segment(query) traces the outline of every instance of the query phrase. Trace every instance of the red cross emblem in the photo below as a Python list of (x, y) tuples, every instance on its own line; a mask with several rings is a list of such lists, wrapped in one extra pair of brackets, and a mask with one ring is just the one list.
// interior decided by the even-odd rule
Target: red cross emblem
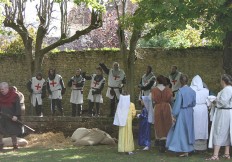
[(52, 85), (54, 88), (55, 83), (56, 84), (58, 83), (54, 82), (54, 80), (49, 84)]
[(94, 86), (95, 88), (97, 84), (98, 86), (99, 84), (99, 82), (95, 81), (93, 82)]
[(177, 81), (178, 80), (176, 80), (172, 80), (172, 81), (174, 84), (174, 86)]
[(117, 75), (115, 77), (114, 75), (114, 80), (116, 80), (121, 77)]
[(37, 91), (38, 90), (42, 87), (39, 85), (39, 83), (35, 86)]

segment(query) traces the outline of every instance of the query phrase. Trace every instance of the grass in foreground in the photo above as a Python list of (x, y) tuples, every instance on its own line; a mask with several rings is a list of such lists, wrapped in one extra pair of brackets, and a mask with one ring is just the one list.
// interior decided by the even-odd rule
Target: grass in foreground
[(105, 162), (187, 162), (185, 161), (192, 162), (204, 162), (205, 158), (209, 157), (212, 153), (208, 153), (193, 155), (185, 158), (177, 157), (173, 154), (167, 153), (162, 154), (158, 153), (157, 148), (153, 148), (148, 151), (143, 151), (139, 149), (136, 150), (134, 155), (127, 155), (123, 153), (117, 153), (117, 146), (109, 146), (99, 145), (101, 146), (96, 146), (74, 147), (69, 147), (61, 149), (55, 149), (33, 148), (20, 148), (18, 151), (14, 152), (9, 149), (4, 153), (0, 153), (0, 162), (56, 162), (60, 162), (58, 161), (65, 162)]

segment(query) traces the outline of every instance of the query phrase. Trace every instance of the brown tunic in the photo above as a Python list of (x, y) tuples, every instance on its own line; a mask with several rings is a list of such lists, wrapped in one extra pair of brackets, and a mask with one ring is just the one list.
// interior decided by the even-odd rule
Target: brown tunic
[(172, 95), (172, 92), (170, 88), (165, 88), (162, 92), (161, 90), (157, 88), (153, 88), (152, 91), (152, 97), (154, 102), (155, 100), (155, 110), (154, 115), (155, 121), (154, 123), (156, 136), (158, 139), (167, 137), (168, 132), (172, 125), (171, 108), (170, 104)]

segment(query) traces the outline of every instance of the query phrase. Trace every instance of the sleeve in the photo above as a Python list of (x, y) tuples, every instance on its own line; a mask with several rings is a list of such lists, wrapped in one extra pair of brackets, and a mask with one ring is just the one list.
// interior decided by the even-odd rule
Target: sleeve
[(124, 77), (122, 81), (123, 84), (126, 84), (126, 75), (124, 73)]
[(44, 84), (42, 86), (42, 93), (41, 97), (44, 98), (45, 98), (46, 94), (46, 82), (44, 82)]
[(85, 75), (83, 76), (82, 77), (87, 80), (91, 80), (92, 79), (92, 75), (90, 76)]
[(48, 79), (46, 82), (47, 86), (47, 90), (50, 95), (52, 93), (50, 88), (49, 81)]
[(231, 96), (231, 91), (230, 93), (229, 89), (225, 88), (220, 95), (217, 100), (217, 107), (222, 107), (226, 108), (229, 102), (230, 102)]
[(100, 63), (99, 65), (108, 76), (109, 74), (110, 69), (108, 68), (107, 67), (104, 63)]
[(64, 81), (63, 80), (61, 76), (60, 78), (60, 84), (63, 90), (64, 89), (65, 89)]
[(196, 104), (196, 92), (194, 90), (193, 99), (193, 104), (192, 102), (193, 108)]
[(131, 102), (130, 108), (132, 112), (132, 117), (133, 119), (136, 115), (136, 112), (135, 105), (132, 103)]
[(85, 78), (82, 78), (81, 82), (76, 84), (76, 87), (84, 87), (85, 82)]
[(140, 82), (138, 86), (140, 89), (142, 86), (142, 79), (141, 77)]
[(68, 84), (68, 87), (70, 87), (72, 86), (73, 79), (72, 77), (68, 82), (67, 86)]
[(139, 117), (140, 119), (144, 119), (148, 118), (148, 114), (147, 114), (146, 110), (143, 110), (146, 108), (143, 108), (142, 112)]
[(168, 89), (167, 95), (168, 99), (168, 102), (171, 103), (173, 96), (172, 90), (169, 88)]
[(177, 118), (179, 114), (182, 102), (182, 96), (180, 92), (181, 91), (178, 91), (175, 102), (173, 107), (172, 114), (175, 118)]
[(20, 92), (21, 94), (20, 93), (21, 97), (20, 102), (22, 104), (24, 104), (25, 100), (25, 98), (22, 92)]
[(15, 110), (12, 115), (15, 116), (20, 117), (21, 115), (21, 109), (19, 96), (17, 94), (16, 100), (14, 104), (14, 110)]
[(29, 80), (26, 86), (27, 86), (28, 91), (31, 93), (33, 93), (33, 92), (32, 88), (31, 90), (32, 80)]
[(153, 86), (155, 81), (153, 80), (151, 81), (145, 86), (141, 87), (141, 90), (146, 90), (144, 91), (149, 90), (150, 90), (152, 86)]

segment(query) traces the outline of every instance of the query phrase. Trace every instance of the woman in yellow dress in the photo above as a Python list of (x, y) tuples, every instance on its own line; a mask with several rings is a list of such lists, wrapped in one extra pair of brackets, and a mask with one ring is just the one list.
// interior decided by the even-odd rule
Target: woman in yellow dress
[(133, 154), (134, 148), (134, 144), (132, 128), (132, 120), (136, 115), (135, 105), (134, 104), (130, 102), (130, 95), (125, 95), (127, 96), (120, 95), (120, 98), (115, 115), (114, 121), (114, 125), (120, 126), (119, 127), (118, 148), (118, 152), (124, 152), (129, 154), (129, 155)]

